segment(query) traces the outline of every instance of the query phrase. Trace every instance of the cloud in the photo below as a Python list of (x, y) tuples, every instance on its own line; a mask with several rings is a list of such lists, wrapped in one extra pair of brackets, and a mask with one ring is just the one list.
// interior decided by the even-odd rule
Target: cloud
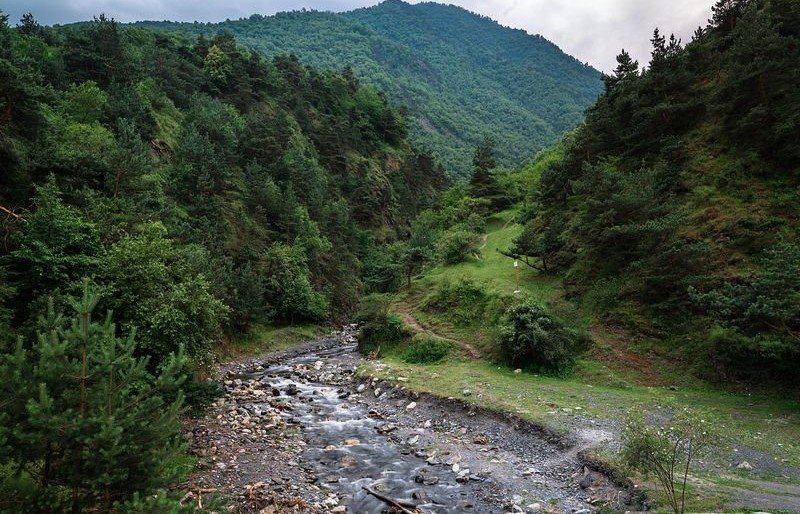
[[(615, 67), (615, 57), (623, 47), (643, 64), (649, 62), (650, 40), (653, 28), (658, 27), (666, 34), (674, 33), (686, 42), (698, 26), (705, 24), (710, 15), (711, 0), (443, 0), (495, 19), (502, 24), (540, 34), (557, 44), (566, 52), (605, 71), (609, 71)], [(302, 8), (339, 11), (376, 4), (376, 0), (115, 0), (4, 0), (2, 8), (14, 21), (30, 10), (43, 24), (67, 23), (88, 19), (102, 12), (124, 22), (142, 20), (219, 21), (249, 16), (254, 13), (266, 14)]]

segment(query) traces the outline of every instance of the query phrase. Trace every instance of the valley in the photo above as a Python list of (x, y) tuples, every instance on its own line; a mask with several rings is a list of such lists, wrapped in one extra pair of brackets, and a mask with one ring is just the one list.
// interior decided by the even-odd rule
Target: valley
[[(338, 12), (307, 9), (302, 0), (285, 0), (294, 11), (251, 15), (246, 3), (146, 2), (86, 15), (100, 0), (57, 4), (30, 0), (48, 25), (12, 1), (0, 18), (0, 513), (70, 514), (429, 514), (796, 513), (800, 511), (800, 206), (800, 4), (795, 0), (715, 0), (701, 21), (676, 8), (677, 30), (702, 23), (685, 41), (657, 27), (643, 44), (617, 53), (616, 66), (602, 73), (530, 30), (508, 27), (459, 5), (391, 0), (360, 3), (311, 2)], [(555, 2), (547, 15), (513, 22), (520, 27), (542, 26), (582, 51), (621, 41), (655, 20), (662, 6), (611, 1), (603, 17), (576, 2)], [(533, 3), (498, 0), (481, 7), (505, 20), (508, 12), (537, 13)], [(586, 16), (608, 28), (606, 38), (586, 42), (580, 32)]]

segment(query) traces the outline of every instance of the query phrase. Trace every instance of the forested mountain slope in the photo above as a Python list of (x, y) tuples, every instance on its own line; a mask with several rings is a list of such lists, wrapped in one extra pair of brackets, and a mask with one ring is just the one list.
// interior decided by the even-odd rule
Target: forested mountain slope
[(105, 17), (90, 23), (55, 30), (29, 23), (13, 30), (4, 22), (0, 29), (3, 57), (9, 65), (0, 88), (3, 115), (0, 119), (0, 202), (4, 212), (4, 243), (0, 254), (5, 330), (31, 331), (49, 295), (59, 300), (76, 291), (82, 278), (90, 277), (109, 291), (102, 305), (113, 308), (123, 329), (137, 327), (140, 339), (160, 355), (182, 343), (200, 356), (222, 332), (236, 334), (255, 324), (338, 318), (351, 312), (365, 286), (362, 280), (382, 246), (404, 236), (415, 212), (430, 205), (446, 179), (428, 155), (416, 151), (406, 140), (406, 119), (375, 90), (358, 84), (354, 77), (313, 70), (286, 56), (270, 61), (241, 49), (230, 35), (195, 44), (164, 33), (119, 26)]
[(565, 155), (545, 171), (530, 210), (536, 214), (513, 249), (546, 273), (562, 272), (568, 290), (605, 319), (672, 342), (670, 350), (684, 355), (701, 371), (739, 377), (786, 380), (797, 374), (800, 351), (800, 251), (797, 240), (800, 223), (800, 167), (800, 89), (796, 86), (800, 67), (800, 3), (792, 0), (719, 0), (712, 21), (685, 46), (656, 32), (651, 64), (644, 72), (623, 52), (615, 75), (606, 78), (605, 92), (589, 111), (586, 122), (565, 140)]
[(351, 67), (357, 77), (387, 93), (392, 100), (409, 108), (412, 117), (411, 138), (418, 145), (429, 150), (456, 176), (465, 177), (469, 174), (471, 152), (488, 132), (496, 136), (499, 162), (509, 167), (521, 164), (581, 121), (585, 110), (602, 89), (599, 72), (569, 56), (542, 37), (503, 27), (490, 19), (476, 15), (457, 7), (431, 3), (410, 4), (397, 0), (388, 0), (376, 6), (339, 14), (308, 11), (284, 13), (268, 17), (254, 15), (249, 18), (215, 24), (193, 23), (147, 22), (140, 24), (148, 27), (212, 37), (221, 31), (232, 33), (245, 45), (268, 57), (290, 53), (297, 55), (301, 61), (321, 68), (339, 70)]

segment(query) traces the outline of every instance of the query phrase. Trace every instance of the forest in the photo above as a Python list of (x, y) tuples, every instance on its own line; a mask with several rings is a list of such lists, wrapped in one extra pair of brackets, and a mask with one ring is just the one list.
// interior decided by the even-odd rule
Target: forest
[(296, 54), (301, 61), (322, 69), (342, 70), (348, 67), (360, 79), (385, 91), (393, 102), (408, 109), (410, 138), (415, 145), (431, 153), (450, 175), (463, 179), (470, 178), (472, 151), (489, 132), (495, 134), (498, 163), (513, 170), (581, 122), (586, 109), (603, 89), (599, 72), (568, 55), (543, 37), (500, 26), (497, 22), (455, 6), (426, 2), (413, 5), (397, 0), (389, 0), (372, 7), (341, 13), (298, 11), (269, 16), (253, 15), (248, 18), (215, 23), (142, 22), (137, 25), (160, 30), (212, 37), (220, 30), (234, 34), (241, 43), (268, 58), (283, 54)]
[[(402, 263), (410, 221), (421, 209), (431, 206), (447, 182), (442, 169), (408, 142), (406, 117), (373, 88), (364, 86), (351, 74), (316, 71), (287, 56), (267, 60), (239, 46), (229, 34), (192, 41), (139, 28), (125, 27), (102, 15), (91, 22), (63, 28), (42, 27), (28, 14), (17, 27), (0, 18), (0, 99), (0, 197), (3, 243), (0, 253), (0, 337), (4, 354), (0, 360), (0, 445), (3, 509), (24, 512), (105, 511), (139, 503), (133, 492), (148, 494), (170, 483), (183, 467), (179, 420), (184, 405), (201, 407), (216, 391), (204, 380), (220, 341), (234, 339), (257, 326), (349, 319), (363, 292), (375, 287), (373, 276), (389, 258)], [(109, 417), (115, 405), (127, 405), (124, 415)], [(149, 459), (119, 459), (143, 452)]]

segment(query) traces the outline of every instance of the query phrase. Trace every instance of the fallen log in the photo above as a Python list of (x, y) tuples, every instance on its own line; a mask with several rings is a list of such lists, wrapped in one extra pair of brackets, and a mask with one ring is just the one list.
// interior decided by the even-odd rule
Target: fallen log
[[(406, 501), (393, 499), (387, 496), (381, 494), (366, 486), (361, 487), (369, 494), (386, 503), (399, 509), (406, 514), (420, 514), (415, 504)], [(409, 510), (409, 506), (412, 510)]]

